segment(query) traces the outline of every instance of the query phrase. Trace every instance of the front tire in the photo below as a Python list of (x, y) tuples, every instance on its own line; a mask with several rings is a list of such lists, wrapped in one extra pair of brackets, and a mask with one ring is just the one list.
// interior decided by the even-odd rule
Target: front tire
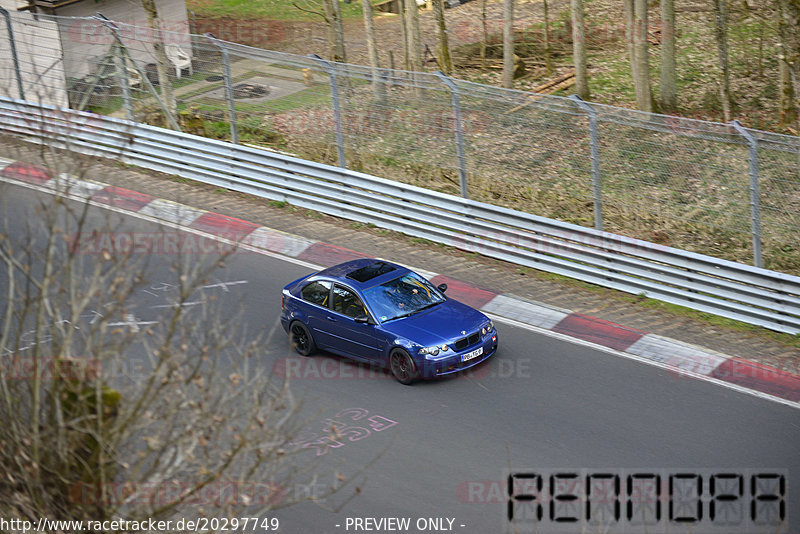
[(289, 331), (289, 338), (291, 346), (293, 346), (297, 353), (305, 357), (312, 355), (316, 349), (315, 343), (307, 327), (301, 321), (295, 321), (291, 323)]
[(413, 360), (405, 350), (397, 348), (390, 353), (389, 360), (391, 373), (398, 382), (405, 385), (410, 385), (419, 378), (419, 372)]

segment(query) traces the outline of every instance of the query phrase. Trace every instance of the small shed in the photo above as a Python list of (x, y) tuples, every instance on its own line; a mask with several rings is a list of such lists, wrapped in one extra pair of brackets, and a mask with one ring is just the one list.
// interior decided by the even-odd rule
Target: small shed
[[(76, 87), (87, 87), (86, 80), (111, 72), (118, 67), (114, 57), (126, 54), (126, 68), (132, 81), (142, 78), (137, 73), (145, 71), (156, 62), (154, 45), (157, 41), (140, 0), (28, 0), (22, 4), (19, 0), (0, 0), (0, 5), (10, 12), (13, 37), (22, 79), (25, 98), (65, 106), (70, 99), (74, 108), (77, 100), (68, 98)], [(162, 39), (170, 59), (179, 62), (174, 67), (191, 69), (192, 51), (187, 13), (184, 0), (155, 0), (162, 32)], [(16, 68), (11, 56), (10, 39), (4, 23), (0, 25), (0, 91), (15, 97), (19, 94), (18, 88), (12, 87)], [(99, 13), (115, 23), (121, 40), (121, 45), (115, 38), (114, 34), (100, 21), (92, 17)]]

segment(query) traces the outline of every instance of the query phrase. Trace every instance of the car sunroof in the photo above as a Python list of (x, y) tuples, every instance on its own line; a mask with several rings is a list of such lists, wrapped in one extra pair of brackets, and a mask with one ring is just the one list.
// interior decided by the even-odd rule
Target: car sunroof
[(349, 278), (359, 282), (365, 282), (377, 277), (395, 270), (395, 267), (384, 262), (377, 262), (355, 270), (345, 275)]

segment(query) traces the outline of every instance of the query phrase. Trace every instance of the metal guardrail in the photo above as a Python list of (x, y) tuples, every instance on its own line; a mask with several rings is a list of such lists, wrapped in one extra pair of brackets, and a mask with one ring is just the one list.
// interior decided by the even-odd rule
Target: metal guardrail
[[(102, 17), (63, 17), (27, 12), (4, 13), (0, 8), (0, 49), (8, 45), (10, 53), (0, 52), (1, 96), (94, 111), (142, 122), (167, 121), (173, 129), (180, 129), (166, 87), (180, 103), (184, 127), (238, 143), (291, 145), (293, 152), (312, 161), (330, 153), (340, 166), (452, 193), (485, 202), (709, 254), (735, 261), (751, 261), (753, 265), (800, 275), (800, 258), (797, 184), (800, 137), (756, 130), (733, 122), (727, 124), (645, 112), (563, 97), (495, 87), (428, 72), (414, 72), (325, 61), (317, 57), (268, 50), (282, 34), (259, 25), (247, 36), (222, 24), (216, 28), (218, 36), (190, 34), (180, 17), (162, 25), (161, 32)], [(160, 80), (154, 50), (163, 42), (184, 58)], [(235, 35), (235, 39), (259, 43), (262, 48), (226, 41), (221, 37)]]
[(420, 237), (529, 267), (564, 275), (607, 287), (652, 298), (787, 333), (800, 334), (800, 277), (701, 255), (425, 189), (361, 173), (263, 150), (112, 118), (0, 97), (0, 131), (84, 154), (113, 158), (135, 165), (266, 198)]

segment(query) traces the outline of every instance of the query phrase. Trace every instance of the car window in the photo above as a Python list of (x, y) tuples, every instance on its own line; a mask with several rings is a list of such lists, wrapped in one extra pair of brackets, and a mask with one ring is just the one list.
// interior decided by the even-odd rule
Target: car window
[(360, 299), (351, 291), (336, 284), (333, 291), (333, 310), (353, 318), (366, 315), (366, 310)]
[(381, 322), (410, 315), (436, 305), (447, 299), (429, 282), (415, 273), (407, 273), (407, 274), (380, 285), (369, 288), (363, 292), (373, 311)]
[(302, 289), (301, 293), (303, 300), (322, 306), (328, 306), (329, 291), (332, 283), (325, 281), (315, 281), (308, 284)]

